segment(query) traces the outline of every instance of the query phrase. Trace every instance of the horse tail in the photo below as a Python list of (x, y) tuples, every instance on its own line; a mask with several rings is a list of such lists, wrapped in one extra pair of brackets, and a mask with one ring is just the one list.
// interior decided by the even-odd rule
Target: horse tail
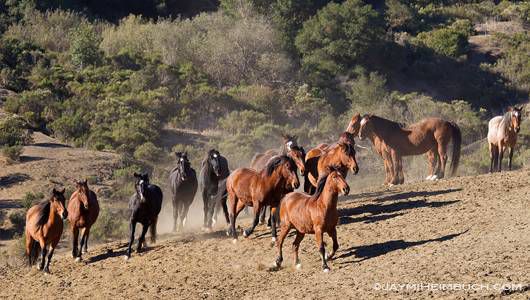
[(230, 224), (229, 213), (228, 214), (227, 199), (228, 197), (227, 192), (224, 192), (221, 199), (221, 204), (225, 218), (227, 224)]
[(28, 237), (31, 239), (30, 244), (30, 248), (29, 246), (30, 251), (28, 257), (30, 266), (34, 265), (37, 261), (41, 251), (40, 244), (35, 240), (31, 237)]
[(456, 172), (458, 168), (460, 159), (462, 138), (461, 131), (459, 127), (456, 123), (452, 122), (450, 123), (451, 127), (453, 144), (452, 155), (452, 157), (450, 166), (451, 172), (451, 176), (455, 176)]
[(152, 223), (149, 227), (150, 235), (150, 239), (152, 243), (156, 243), (157, 231), (157, 225), (158, 217), (155, 217)]

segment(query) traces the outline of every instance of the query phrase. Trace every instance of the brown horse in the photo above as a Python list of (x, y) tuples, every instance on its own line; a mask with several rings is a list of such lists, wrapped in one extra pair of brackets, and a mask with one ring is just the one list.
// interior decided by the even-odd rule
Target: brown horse
[(64, 190), (58, 191), (54, 188), (52, 192), (51, 197), (48, 201), (44, 201), (31, 207), (26, 214), (26, 222), (25, 235), (26, 237), (25, 252), (28, 257), (30, 265), (34, 265), (38, 258), (40, 252), (42, 252), (42, 258), (39, 269), (49, 274), (49, 265), (55, 249), (59, 241), (63, 231), (63, 220), (67, 218), (68, 213), (65, 207), (65, 203)]
[(390, 184), (402, 184), (404, 180), (402, 165), (402, 157), (426, 153), (429, 160), (430, 170), (430, 175), (426, 178), (430, 181), (445, 177), (445, 170), (448, 157), (447, 152), (448, 145), (452, 138), (453, 143), (451, 165), (451, 175), (455, 175), (459, 163), (461, 143), (461, 132), (458, 126), (453, 122), (446, 121), (439, 118), (428, 118), (404, 128), (401, 124), (379, 117), (372, 115), (365, 115), (361, 121), (359, 132), (360, 139), (369, 138), (377, 152), (381, 155), (385, 162), (385, 167), (387, 174), (387, 178)]
[[(241, 210), (246, 206), (252, 206), (254, 211), (254, 220), (252, 226), (244, 231), (244, 236), (247, 237), (253, 232), (258, 223), (260, 210), (266, 205), (277, 208), (282, 197), (289, 192), (299, 187), (299, 182), (296, 165), (292, 158), (285, 155), (274, 157), (261, 172), (246, 168), (241, 168), (237, 169), (228, 177), (226, 185), (228, 194), (230, 226), (228, 234), (232, 234), (235, 243), (237, 236), (235, 225), (236, 219)], [(276, 224), (273, 210), (271, 223), (273, 242), (276, 238)]]
[[(87, 180), (86, 180), (76, 182), (76, 191), (72, 194), (68, 203), (68, 210), (69, 214), (68, 218), (72, 234), (72, 255), (77, 261), (81, 261), (81, 256), (84, 248), (86, 254), (88, 251), (88, 240), (91, 226), (96, 222), (100, 209), (96, 194), (88, 188)], [(80, 243), (78, 246), (78, 241), (80, 229), (83, 229)]]
[(517, 135), (520, 130), (522, 111), (523, 107), (510, 107), (503, 116), (496, 116), (489, 121), (488, 132), (488, 141), (490, 153), (490, 172), (501, 171), (503, 156), (506, 149), (509, 148), (509, 170), (511, 170), (512, 166), (513, 151), (517, 141)]
[(339, 169), (346, 178), (348, 170), (350, 170), (355, 174), (357, 174), (359, 170), (355, 155), (356, 153), (354, 147), (355, 142), (351, 133), (345, 132), (341, 134), (339, 142), (322, 151), (320, 155), (312, 157), (308, 157), (306, 160), (306, 169), (304, 187), (305, 192), (312, 194), (316, 190), (319, 174), (323, 174), (328, 167), (335, 167)]
[[(343, 194), (347, 195), (350, 189), (339, 169), (330, 169), (327, 174), (321, 177), (318, 184), (317, 192), (312, 196), (298, 192), (293, 192), (288, 194), (282, 199), (280, 212), (281, 224), (281, 230), (277, 244), (278, 252), (278, 256), (275, 262), (275, 267), (279, 268), (283, 260), (282, 252), (282, 248), (285, 238), (291, 229), (295, 227), (296, 235), (293, 246), (296, 267), (300, 268), (301, 266), (298, 254), (299, 245), (306, 234), (315, 234), (317, 247), (318, 247), (322, 261), (322, 267), (324, 272), (328, 272), (329, 268), (326, 261), (332, 258), (339, 247), (337, 238), (336, 225), (337, 227), (339, 217), (337, 209), (338, 194), (342, 192)], [(328, 257), (325, 252), (325, 245), (323, 241), (323, 234), (326, 233), (332, 238), (333, 244), (333, 250)]]

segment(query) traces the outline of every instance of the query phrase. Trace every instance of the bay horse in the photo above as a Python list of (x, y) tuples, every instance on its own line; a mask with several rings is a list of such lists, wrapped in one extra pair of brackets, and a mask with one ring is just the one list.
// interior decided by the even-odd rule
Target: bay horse
[(506, 113), (502, 116), (496, 116), (489, 121), (488, 132), (488, 140), (490, 155), (490, 173), (497, 171), (501, 172), (503, 156), (506, 149), (509, 148), (509, 163), (508, 167), (511, 171), (512, 165), (513, 152), (517, 141), (517, 135), (520, 131), (520, 127), (523, 107), (509, 107)]
[(31, 207), (26, 214), (26, 220), (25, 235), (26, 239), (25, 246), (25, 253), (29, 260), (30, 266), (35, 264), (40, 253), (42, 253), (42, 257), (39, 269), (44, 271), (45, 273), (49, 273), (49, 267), (55, 249), (61, 237), (63, 230), (63, 222), (68, 216), (68, 212), (65, 205), (64, 189), (58, 190), (53, 188), (50, 199), (39, 203)]
[(161, 210), (163, 197), (163, 193), (159, 186), (150, 183), (148, 174), (146, 173), (142, 174), (134, 173), (135, 181), (135, 194), (130, 197), (129, 204), (129, 208), (131, 211), (130, 220), (130, 235), (127, 252), (126, 253), (126, 259), (130, 258), (132, 250), (132, 245), (134, 241), (136, 224), (141, 222), (142, 226), (142, 231), (138, 241), (137, 252), (141, 252), (142, 248), (145, 244), (145, 236), (148, 230), (150, 231), (151, 242), (154, 243), (156, 242), (158, 216)]
[[(287, 155), (291, 157), (295, 162), (302, 176), (305, 172), (305, 158), (306, 154), (304, 148), (298, 145), (297, 136), (294, 136), (286, 134), (282, 134), (282, 145), (279, 150), (270, 149), (263, 153), (259, 153), (255, 154), (250, 163), (250, 168), (255, 170), (259, 172), (264, 169), (268, 162), (274, 157), (281, 155)], [(260, 213), (260, 219), (259, 223), (264, 225), (266, 216), (266, 207), (264, 207)], [(269, 227), (271, 220), (270, 216), (267, 223)]]
[(426, 180), (435, 180), (444, 178), (446, 169), (448, 144), (452, 140), (453, 143), (450, 170), (452, 176), (454, 176), (459, 165), (461, 144), (462, 140), (460, 129), (456, 123), (433, 117), (424, 119), (405, 128), (402, 124), (373, 115), (364, 115), (361, 121), (359, 132), (359, 137), (361, 140), (366, 138), (370, 139), (376, 152), (380, 154), (385, 162), (386, 177), (390, 184), (402, 184), (404, 180), (402, 165), (402, 157), (427, 153), (427, 157), (429, 162), (429, 175)]
[[(327, 264), (327, 260), (332, 258), (339, 247), (337, 236), (336, 227), (338, 223), (339, 215), (337, 209), (338, 197), (339, 193), (348, 194), (350, 189), (341, 171), (332, 167), (327, 174), (323, 174), (319, 180), (316, 193), (312, 196), (305, 193), (297, 192), (293, 192), (288, 194), (282, 199), (280, 211), (281, 225), (281, 231), (276, 245), (278, 250), (278, 255), (274, 264), (274, 268), (279, 268), (283, 260), (282, 249), (284, 240), (289, 232), (293, 227), (296, 231), (296, 236), (293, 243), (293, 247), (295, 266), (299, 269), (301, 266), (298, 254), (299, 246), (301, 242), (306, 234), (315, 234), (316, 243), (319, 250), (322, 262), (322, 267), (324, 272), (329, 272), (329, 268)], [(327, 233), (331, 238), (333, 242), (332, 252), (326, 256), (325, 245), (323, 239), (324, 233)]]
[[(100, 209), (96, 194), (91, 189), (90, 191), (86, 178), (85, 180), (76, 182), (76, 189), (68, 202), (68, 218), (72, 234), (72, 257), (79, 261), (81, 260), (83, 248), (86, 254), (88, 251), (88, 240), (91, 226), (94, 224), (98, 217)], [(78, 246), (78, 241), (80, 229), (83, 229), (80, 243)]]
[(211, 230), (214, 222), (218, 207), (222, 206), (227, 224), (229, 223), (228, 212), (226, 204), (226, 199), (227, 195), (226, 190), (226, 183), (225, 179), (230, 175), (227, 159), (214, 149), (210, 149), (202, 163), (199, 182), (204, 206), (204, 219), (203, 228), (206, 230)]
[(319, 174), (323, 174), (328, 167), (335, 167), (339, 169), (346, 178), (348, 170), (351, 170), (354, 174), (358, 174), (359, 168), (355, 157), (356, 153), (354, 148), (355, 142), (352, 134), (348, 132), (342, 133), (338, 143), (331, 146), (322, 151), (319, 156), (309, 157), (306, 161), (306, 170), (304, 186), (304, 191), (311, 194), (315, 192), (318, 182)]
[(276, 241), (276, 224), (274, 212), (279, 205), (280, 201), (285, 194), (299, 187), (299, 182), (296, 165), (292, 158), (286, 155), (283, 155), (272, 158), (265, 168), (259, 172), (248, 168), (241, 168), (237, 169), (228, 177), (226, 185), (228, 194), (229, 206), (228, 204), (230, 224), (228, 234), (231, 234), (235, 243), (237, 240), (237, 236), (235, 224), (237, 216), (245, 206), (252, 206), (254, 213), (254, 219), (250, 228), (244, 230), (244, 236), (247, 237), (253, 232), (259, 221), (259, 214), (261, 210), (266, 204), (274, 208), (271, 214), (272, 240)]
[(198, 188), (198, 182), (195, 170), (192, 168), (186, 152), (176, 152), (177, 165), (171, 170), (169, 177), (169, 181), (172, 193), (173, 213), (174, 220), (173, 225), (173, 231), (182, 230), (185, 225), (189, 208), (193, 201)]

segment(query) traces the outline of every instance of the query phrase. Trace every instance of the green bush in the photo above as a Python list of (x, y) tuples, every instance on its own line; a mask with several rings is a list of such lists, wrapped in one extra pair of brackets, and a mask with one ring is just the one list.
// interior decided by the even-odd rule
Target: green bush
[(103, 55), (99, 49), (99, 45), (100, 41), (99, 36), (95, 32), (92, 26), (85, 25), (77, 28), (73, 30), (72, 35), (72, 40), (70, 48), (71, 58), (73, 64), (78, 67), (83, 68), (90, 65), (97, 65), (101, 63)]
[(164, 154), (163, 150), (152, 143), (150, 141), (139, 146), (134, 152), (134, 157), (135, 159), (153, 163), (158, 161), (163, 158)]
[(128, 219), (125, 211), (118, 211), (114, 212), (107, 208), (103, 207), (102, 208), (98, 217), (98, 218), (92, 227), (91, 226), (90, 237), (97, 241), (105, 241), (120, 238), (126, 238), (128, 231)]
[(9, 215), (9, 219), (13, 227), (14, 231), (18, 234), (19, 234), (23, 233), (25, 225), (25, 212), (23, 211), (18, 210), (14, 212), (13, 212)]
[(473, 32), (472, 24), (467, 20), (459, 20), (454, 22), (451, 26), (433, 30), (428, 32), (422, 32), (416, 37), (415, 42), (431, 49), (438, 54), (456, 58), (467, 52), (468, 42), (468, 38)]
[(22, 199), (22, 205), (26, 211), (28, 210), (39, 201), (43, 199), (44, 199), (44, 194), (41, 192), (34, 193), (30, 192), (27, 192)]

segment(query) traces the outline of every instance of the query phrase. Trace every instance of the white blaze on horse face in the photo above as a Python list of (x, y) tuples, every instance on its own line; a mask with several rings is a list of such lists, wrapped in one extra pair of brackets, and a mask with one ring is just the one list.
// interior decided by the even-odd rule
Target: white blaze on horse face
[(362, 118), (362, 119), (360, 123), (360, 127), (361, 126), (365, 125), (367, 121), (368, 121), (366, 117)]
[(219, 157), (218, 156), (218, 155), (214, 153), (213, 156), (215, 158)]
[(287, 148), (290, 150), (291, 150), (291, 148), (293, 143), (294, 142), (290, 141), (286, 143)]
[(180, 162), (183, 162), (184, 160), (184, 158), (180, 158)]

